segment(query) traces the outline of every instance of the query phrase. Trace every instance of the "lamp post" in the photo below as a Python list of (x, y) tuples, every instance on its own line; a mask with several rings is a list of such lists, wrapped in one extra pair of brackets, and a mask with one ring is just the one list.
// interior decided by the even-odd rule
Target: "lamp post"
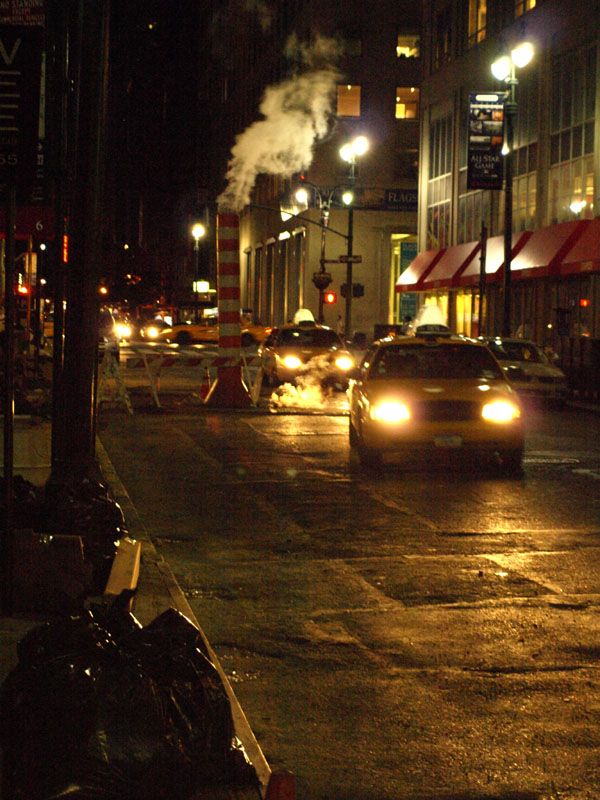
[(353, 190), (356, 180), (355, 169), (357, 156), (362, 156), (368, 149), (369, 143), (365, 136), (359, 136), (352, 141), (343, 145), (339, 152), (342, 159), (349, 164), (349, 173), (348, 178), (350, 190), (344, 193), (343, 201), (348, 207), (347, 263), (346, 278), (346, 298), (344, 328), (344, 335), (348, 341), (351, 337), (351, 309), (353, 290), (353, 280), (352, 276), (353, 268), (352, 258), (353, 254)]
[(502, 331), (502, 336), (507, 337), (511, 335), (511, 271), (512, 249), (513, 179), (513, 147), (514, 119), (517, 110), (516, 95), (516, 87), (518, 83), (515, 72), (516, 67), (522, 68), (528, 64), (532, 58), (534, 52), (533, 47), (529, 42), (524, 42), (512, 50), (510, 56), (504, 55), (491, 65), (492, 74), (499, 80), (504, 82), (508, 85), (505, 104), (505, 140), (503, 150), (505, 158), (505, 209), (504, 232), (504, 268), (503, 285), (504, 297)]
[[(318, 201), (321, 214), (320, 219), (321, 234), (320, 267), (319, 272), (314, 274), (313, 278), (313, 282), (319, 293), (318, 312), (317, 321), (322, 324), (324, 320), (323, 307), (323, 294), (331, 282), (331, 275), (326, 271), (325, 266), (326, 262), (325, 255), (326, 235), (328, 228), (331, 204), (335, 193), (339, 187), (335, 187), (326, 193), (313, 184), (309, 184), (313, 190)], [(309, 202), (309, 194), (305, 183), (296, 191), (294, 196), (299, 205), (303, 209), (307, 209)]]
[(195, 322), (198, 322), (198, 309), (197, 286), (199, 278), (199, 240), (205, 235), (206, 231), (205, 227), (200, 223), (195, 223), (191, 229), (191, 233), (194, 239), (194, 280), (193, 284), (194, 298), (194, 318)]

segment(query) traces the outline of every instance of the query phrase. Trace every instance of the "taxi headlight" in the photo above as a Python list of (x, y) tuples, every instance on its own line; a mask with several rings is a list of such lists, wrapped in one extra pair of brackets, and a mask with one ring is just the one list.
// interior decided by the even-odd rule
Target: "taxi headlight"
[(120, 339), (126, 339), (131, 337), (132, 330), (130, 326), (126, 324), (122, 323), (115, 324), (115, 331), (117, 335)]
[(291, 369), (298, 369), (302, 366), (302, 362), (299, 358), (295, 356), (290, 355), (283, 358), (283, 364), (286, 368)]
[(353, 368), (354, 364), (353, 359), (346, 355), (341, 355), (335, 360), (335, 364), (337, 368), (343, 371), (347, 371)]
[(144, 330), (144, 335), (148, 338), (149, 338), (153, 339), (158, 337), (159, 331), (158, 327), (154, 326), (150, 326)]
[(507, 401), (496, 401), (485, 405), (482, 407), (482, 416), (485, 420), (493, 422), (502, 423), (510, 422), (520, 417), (520, 409)]
[(394, 423), (405, 421), (410, 419), (410, 413), (408, 407), (404, 404), (392, 401), (386, 401), (371, 407), (370, 412), (371, 419), (381, 422)]

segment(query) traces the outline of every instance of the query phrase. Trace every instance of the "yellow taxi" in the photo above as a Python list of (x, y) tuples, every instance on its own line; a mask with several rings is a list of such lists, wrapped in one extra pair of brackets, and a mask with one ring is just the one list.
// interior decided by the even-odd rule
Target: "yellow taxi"
[(275, 386), (284, 382), (295, 383), (300, 376), (311, 374), (323, 384), (328, 385), (338, 384), (345, 389), (348, 382), (348, 376), (355, 363), (342, 338), (331, 328), (309, 319), (295, 323), (289, 323), (273, 331), (259, 348), (258, 352), (261, 358), (264, 379), (266, 383)]
[(398, 453), (404, 462), (426, 455), (454, 457), (461, 454), (494, 462), (508, 472), (520, 472), (524, 441), (519, 399), (499, 363), (486, 346), (481, 343), (436, 332), (411, 336), (390, 337), (374, 342), (366, 352), (360, 366), (353, 374), (348, 391), (350, 444), (363, 465), (380, 464), (384, 454)]
[[(211, 343), (218, 344), (219, 334), (218, 317), (212, 316), (196, 322), (189, 321), (178, 323), (158, 330), (152, 341), (175, 343), (181, 345), (186, 345), (194, 343)], [(254, 324), (251, 317), (241, 314), (241, 341), (242, 347), (248, 347), (263, 342), (272, 330), (272, 328)]]

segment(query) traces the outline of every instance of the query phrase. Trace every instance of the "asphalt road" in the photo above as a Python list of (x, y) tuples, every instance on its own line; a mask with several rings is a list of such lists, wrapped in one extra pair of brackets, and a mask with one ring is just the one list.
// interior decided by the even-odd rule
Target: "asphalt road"
[(118, 405), (101, 407), (98, 435), (156, 545), (168, 561), (226, 671), (271, 767), (294, 770), (299, 800), (593, 800), (600, 797), (600, 612), (600, 416), (581, 410), (530, 410), (523, 477), (509, 478), (484, 470), (472, 472), (455, 463), (439, 468), (391, 464), (380, 474), (363, 473), (350, 456), (342, 394), (310, 413), (296, 408), (257, 412), (210, 411), (187, 388), (160, 411), (137, 401), (132, 417)]

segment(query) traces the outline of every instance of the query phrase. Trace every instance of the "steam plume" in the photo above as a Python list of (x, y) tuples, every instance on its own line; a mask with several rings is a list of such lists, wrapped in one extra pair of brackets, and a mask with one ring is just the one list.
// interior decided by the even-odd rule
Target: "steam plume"
[(309, 46), (301, 44), (292, 36), (286, 48), (286, 54), (300, 58), (303, 63), (303, 70), (276, 86), (267, 88), (260, 106), (260, 111), (264, 118), (255, 122), (236, 138), (227, 174), (228, 185), (217, 201), (220, 209), (237, 212), (250, 202), (250, 197), (257, 175), (261, 173), (288, 176), (307, 169), (311, 163), (314, 143), (327, 135), (333, 95), (341, 75), (334, 65), (338, 52), (338, 44), (333, 40), (319, 37)]

